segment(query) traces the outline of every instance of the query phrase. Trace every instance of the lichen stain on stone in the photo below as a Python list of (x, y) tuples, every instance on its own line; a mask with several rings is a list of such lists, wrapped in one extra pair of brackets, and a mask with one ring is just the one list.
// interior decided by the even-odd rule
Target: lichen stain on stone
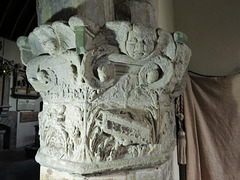
[(53, 172), (51, 169), (48, 169), (47, 172), (50, 176)]

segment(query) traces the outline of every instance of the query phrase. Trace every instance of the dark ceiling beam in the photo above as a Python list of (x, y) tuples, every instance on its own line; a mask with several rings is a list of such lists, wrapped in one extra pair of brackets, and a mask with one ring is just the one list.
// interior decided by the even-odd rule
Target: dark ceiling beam
[(8, 4), (1, 18), (0, 25), (1, 28), (2, 26), (2, 25), (6, 16), (7, 13), (13, 1), (14, 0), (10, 0), (8, 3)]
[(28, 24), (28, 25), (24, 33), (24, 37), (25, 36), (29, 35), (27, 34), (32, 24), (34, 19), (37, 18), (37, 13), (35, 12)]
[(20, 13), (17, 19), (11, 32), (10, 39), (12, 39), (13, 34), (21, 17), (27, 6), (30, 1), (31, 0), (28, 0), (25, 4)]

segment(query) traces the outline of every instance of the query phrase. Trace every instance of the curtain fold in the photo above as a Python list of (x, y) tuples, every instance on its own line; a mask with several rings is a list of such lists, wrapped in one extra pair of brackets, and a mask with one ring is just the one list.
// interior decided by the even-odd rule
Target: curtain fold
[(184, 108), (187, 144), (187, 180), (240, 180), (240, 74), (235, 75), (224, 77), (193, 77), (188, 76), (187, 81), (187, 86), (184, 95)]

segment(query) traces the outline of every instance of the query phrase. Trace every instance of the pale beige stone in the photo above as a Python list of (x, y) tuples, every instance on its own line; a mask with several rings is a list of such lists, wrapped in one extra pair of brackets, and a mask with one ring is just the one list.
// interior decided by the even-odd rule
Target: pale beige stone
[(28, 39), (29, 38), (25, 37), (21, 36), (23, 37), (18, 38), (17, 43), (18, 48), (19, 46), (20, 51), (20, 55), (23, 65), (27, 65), (28, 61), (34, 58), (35, 56), (32, 52), (31, 48), (29, 44)]
[(136, 0), (114, 0), (115, 6), (115, 12), (116, 20), (127, 21), (128, 21), (133, 24), (141, 24), (149, 28), (155, 28), (156, 26), (155, 14), (155, 9), (156, 1), (158, 0), (140, 0), (142, 1)]
[[(190, 58), (191, 52), (186, 45), (173, 42), (172, 35), (164, 31), (147, 27), (141, 24), (136, 25), (125, 21), (119, 21), (107, 22), (105, 27), (98, 26), (88, 18), (74, 16), (67, 22), (55, 22), (51, 24), (39, 26), (27, 38), (23, 38), (24, 42), (29, 42), (27, 49), (23, 47), (26, 43), (18, 43), (22, 53), (31, 51), (34, 57), (24, 56), (23, 60), (27, 67), (27, 74), (30, 84), (41, 94), (44, 103), (43, 111), (39, 113), (40, 139), (41, 146), (37, 154), (36, 159), (42, 166), (65, 173), (73, 174), (77, 176), (98, 173), (106, 173), (122, 170), (154, 167), (169, 162), (176, 144), (175, 133), (175, 123), (174, 100), (184, 89), (184, 77)], [(165, 172), (161, 167), (159, 171), (137, 171), (128, 177), (135, 178), (159, 177), (171, 180), (172, 175), (170, 165), (166, 165), (170, 170)], [(75, 38), (85, 38), (83, 46), (85, 52), (80, 55), (76, 53)], [(79, 37), (75, 37), (75, 26), (84, 26), (86, 34)], [(51, 173), (43, 173), (42, 177), (51, 178)]]
[(178, 180), (173, 177), (171, 173), (172, 159), (170, 159), (165, 163), (161, 165), (150, 168), (135, 170), (129, 170), (117, 172), (114, 172), (103, 175), (99, 174), (95, 174), (84, 176), (77, 175), (49, 168), (42, 166), (41, 165), (41, 169), (40, 180), (54, 180), (52, 179), (61, 180)]

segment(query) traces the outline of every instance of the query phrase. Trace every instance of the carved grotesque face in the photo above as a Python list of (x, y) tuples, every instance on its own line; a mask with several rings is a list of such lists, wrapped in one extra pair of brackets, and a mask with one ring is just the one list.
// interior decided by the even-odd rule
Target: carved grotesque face
[(154, 41), (156, 40), (156, 36), (154, 31), (151, 32), (151, 35), (149, 32), (142, 30), (135, 26), (134, 25), (133, 30), (129, 31), (128, 36), (128, 38), (126, 42), (126, 50), (129, 56), (136, 60), (144, 59), (145, 58), (153, 52), (154, 48)]

